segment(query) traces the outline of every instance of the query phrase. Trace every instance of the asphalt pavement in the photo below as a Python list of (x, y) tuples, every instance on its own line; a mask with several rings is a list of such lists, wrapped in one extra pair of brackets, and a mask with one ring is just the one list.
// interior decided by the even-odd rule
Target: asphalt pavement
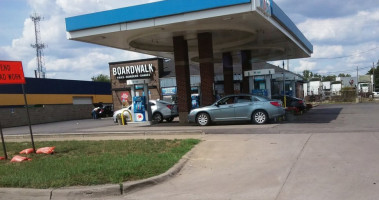
[[(84, 120), (33, 126), (33, 130), (40, 140), (92, 139), (165, 138), (198, 138), (203, 140), (172, 169), (161, 176), (135, 183), (124, 182), (123, 194), (120, 194), (120, 185), (110, 185), (91, 187), (76, 187), (42, 190), (0, 188), (0, 199), (25, 199), (25, 195), (29, 195), (28, 199), (162, 199), (232, 199), (287, 200), (301, 199), (314, 200), (358, 199), (369, 200), (377, 199), (379, 195), (379, 123), (377, 123), (379, 115), (379, 104), (371, 103), (355, 104), (321, 105), (300, 116), (292, 116), (286, 122), (274, 123), (261, 126), (246, 124), (227, 124), (199, 127), (194, 125), (184, 126), (177, 123), (166, 123), (150, 126), (117, 126), (110, 119), (98, 120)], [(28, 140), (28, 127), (5, 128), (6, 141)], [(56, 127), (51, 132), (47, 126)], [(60, 124), (69, 128), (59, 128)]]

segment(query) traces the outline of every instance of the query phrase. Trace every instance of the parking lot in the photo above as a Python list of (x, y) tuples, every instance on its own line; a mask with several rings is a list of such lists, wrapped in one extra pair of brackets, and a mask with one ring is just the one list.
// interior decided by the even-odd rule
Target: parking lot
[[(379, 111), (379, 103), (361, 103), (359, 104), (326, 104), (318, 106), (301, 115), (290, 115), (286, 121), (280, 122), (275, 122), (263, 125), (257, 125), (246, 123), (235, 123), (219, 124), (203, 127), (198, 126), (194, 124), (179, 124), (177, 119), (170, 123), (166, 122), (149, 126), (129, 125), (123, 126), (113, 123), (111, 118), (76, 120), (36, 125), (32, 125), (33, 133), (37, 135), (50, 134), (57, 134), (55, 135), (74, 133), (81, 134), (120, 133), (130, 134), (133, 133), (147, 133), (145, 132), (158, 133), (165, 132), (169, 133), (194, 132), (194, 133), (201, 132), (209, 134), (258, 134), (309, 133), (345, 132), (376, 132), (379, 128), (379, 124), (375, 122)], [(29, 126), (21, 126), (23, 127), (3, 128), (4, 135), (25, 135), (29, 134)]]
[[(222, 124), (205, 127), (201, 127), (194, 125), (184, 126), (177, 123), (165, 123), (152, 126), (121, 126), (113, 124), (111, 119), (72, 121), (33, 126), (36, 135), (41, 135), (43, 139), (110, 139), (145, 138), (176, 138), (185, 137), (198, 138), (204, 141), (194, 148), (184, 168), (175, 176), (155, 186), (139, 188), (133, 192), (119, 196), (107, 195), (93, 196), (89, 199), (232, 199), (256, 199), (285, 200), (302, 199), (313, 200), (324, 199), (328, 200), (343, 199), (376, 199), (379, 194), (378, 184), (379, 180), (379, 158), (377, 154), (379, 150), (379, 125), (377, 121), (379, 110), (379, 104), (373, 103), (362, 103), (360, 104), (339, 104), (321, 105), (302, 115), (294, 116), (288, 121), (263, 125), (241, 124)], [(17, 134), (26, 134), (24, 140), (28, 140), (28, 127), (19, 127), (3, 129), (8, 141)]]

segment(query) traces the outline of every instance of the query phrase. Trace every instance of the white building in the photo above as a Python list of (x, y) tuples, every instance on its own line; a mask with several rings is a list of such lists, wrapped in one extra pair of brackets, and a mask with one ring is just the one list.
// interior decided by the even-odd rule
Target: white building
[(339, 82), (334, 82), (336, 83), (332, 83), (331, 86), (331, 94), (334, 95), (340, 95), (341, 90), (342, 88), (342, 84)]
[(325, 91), (329, 91), (331, 88), (331, 82), (329, 81), (323, 81), (322, 84), (322, 89)]
[(321, 81), (311, 81), (310, 80), (309, 85), (308, 95), (320, 95), (322, 90), (322, 85)]

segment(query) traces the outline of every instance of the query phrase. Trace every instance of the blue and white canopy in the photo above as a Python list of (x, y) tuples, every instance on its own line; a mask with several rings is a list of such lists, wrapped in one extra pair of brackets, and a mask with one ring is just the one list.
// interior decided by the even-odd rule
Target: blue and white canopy
[(258, 60), (267, 61), (309, 57), (313, 51), (313, 46), (280, 8), (271, 0), (164, 0), (158, 2), (72, 17), (66, 18), (66, 27), (68, 39), (101, 45), (168, 58), (173, 58), (173, 46), (172, 37), (177, 36), (184, 36), (188, 43), (190, 60), (198, 61), (198, 52), (197, 33), (211, 32), (213, 36), (213, 45), (215, 62), (219, 61), (223, 52), (232, 52), (237, 63), (240, 50), (251, 50), (251, 57)]

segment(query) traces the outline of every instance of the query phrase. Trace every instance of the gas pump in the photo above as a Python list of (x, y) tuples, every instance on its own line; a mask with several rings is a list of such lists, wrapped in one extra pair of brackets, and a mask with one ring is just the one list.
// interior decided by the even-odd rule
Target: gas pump
[(145, 109), (146, 101), (145, 96), (134, 96), (133, 99), (134, 114), (134, 118), (136, 122), (141, 122), (146, 121), (146, 114), (145, 116), (146, 107)]
[(191, 98), (192, 109), (199, 108), (200, 102), (200, 98), (198, 94), (193, 94), (192, 93)]
[[(131, 85), (131, 93), (133, 101), (133, 112), (134, 122), (142, 122), (151, 121), (151, 108), (152, 107), (148, 106), (147, 102), (149, 102), (149, 95), (145, 95), (145, 94), (149, 94), (148, 85), (150, 81), (150, 79), (137, 79), (133, 80), (127, 80), (127, 85)], [(141, 96), (140, 97), (139, 92), (136, 92), (137, 88), (142, 89), (143, 89), (143, 95)], [(143, 87), (140, 86), (143, 85)]]

